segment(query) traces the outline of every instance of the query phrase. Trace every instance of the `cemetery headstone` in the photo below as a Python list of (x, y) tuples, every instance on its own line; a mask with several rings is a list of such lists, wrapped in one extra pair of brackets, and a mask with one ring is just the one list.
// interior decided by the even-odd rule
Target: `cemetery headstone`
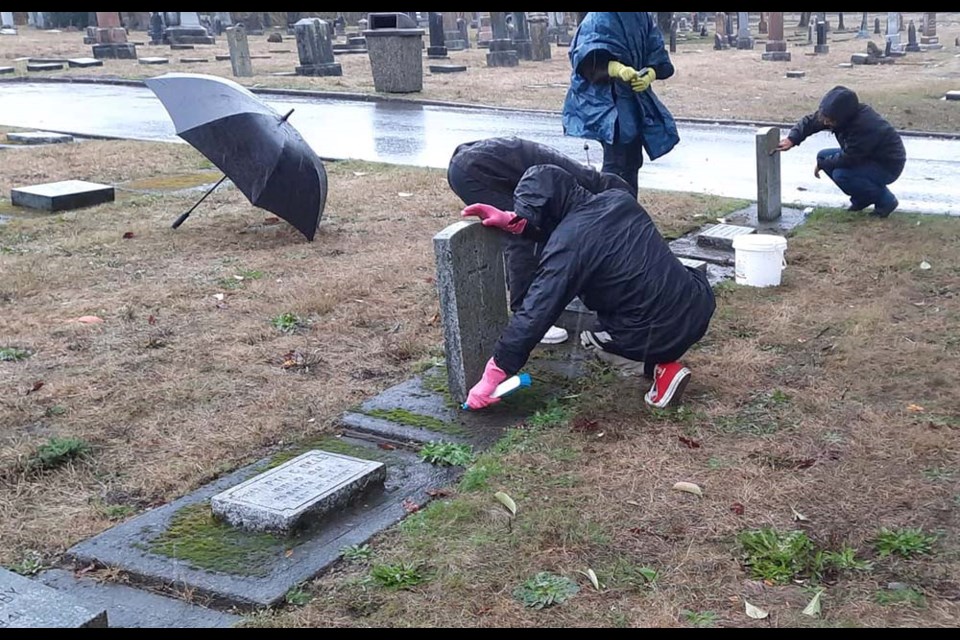
[(508, 36), (504, 12), (490, 12), (490, 21), (492, 33), (492, 37), (489, 42), (489, 51), (486, 56), (487, 67), (511, 67), (519, 65), (519, 57), (512, 41)]
[(817, 43), (814, 48), (815, 54), (825, 54), (829, 53), (829, 46), (827, 43), (827, 27), (825, 22), (818, 22), (816, 26)]
[(928, 12), (924, 14), (923, 28), (920, 40), (920, 43), (930, 49), (942, 49), (937, 33), (936, 18), (936, 12)]
[(766, 127), (758, 130), (756, 134), (756, 159), (758, 190), (758, 221), (772, 221), (782, 217), (780, 153), (776, 149), (780, 139), (780, 129), (776, 127)]
[(169, 19), (164, 34), (164, 42), (173, 45), (210, 45), (215, 44), (215, 38), (209, 34), (206, 28), (201, 25), (197, 12), (177, 12), (177, 19), (172, 23)]
[(513, 12), (513, 23), (514, 27), (513, 42), (519, 59), (524, 60), (533, 60), (532, 43), (527, 17), (525, 12)]
[(838, 19), (837, 32), (841, 32), (845, 31), (844, 16), (842, 12), (838, 12)]
[(763, 60), (772, 61), (791, 61), (791, 54), (787, 49), (787, 44), (784, 38), (783, 12), (770, 12), (768, 15), (768, 37), (764, 52), (761, 56)]
[(493, 352), (493, 348), (508, 321), (506, 286), (500, 236), (497, 232), (473, 221), (461, 221), (449, 226), (434, 236), (437, 275), (449, 391), (454, 401), (460, 403), (465, 401), (470, 388), (480, 380), (487, 361)]
[(448, 57), (448, 52), (445, 43), (442, 13), (436, 12), (429, 12), (428, 19), (429, 23), (428, 25), (429, 31), (430, 45), (427, 49), (428, 58), (433, 59), (443, 59)]
[(921, 50), (917, 37), (917, 30), (913, 20), (910, 19), (908, 29), (908, 42), (905, 48), (905, 51), (910, 52), (920, 52)]
[(469, 31), (467, 21), (460, 17), (457, 21), (457, 27), (460, 34), (460, 39), (463, 41), (465, 49), (469, 49), (472, 47), (470, 39)]
[(26, 69), (29, 72), (36, 72), (49, 71), (62, 70), (65, 64), (61, 63), (43, 62), (41, 63), (27, 62)]
[(103, 61), (95, 58), (82, 57), (80, 58), (72, 58), (67, 60), (68, 66), (71, 68), (86, 68), (103, 66)]
[(805, 77), (805, 71), (799, 70), (792, 70), (786, 72), (785, 76), (788, 78), (801, 78)]
[(551, 57), (551, 51), (550, 40), (548, 32), (548, 18), (545, 12), (530, 12), (528, 20), (531, 42), (531, 46), (532, 60), (537, 61), (549, 60)]
[(235, 527), (250, 531), (267, 531), (287, 535), (302, 529), (335, 511), (350, 505), (358, 497), (370, 489), (382, 488), (386, 475), (386, 466), (382, 463), (314, 449), (214, 496), (210, 502), (213, 513)]
[(4, 569), (0, 567), (0, 628), (108, 628), (107, 611), (90, 607), (76, 598), (40, 583)]
[(150, 37), (150, 45), (156, 45), (161, 44), (163, 39), (164, 26), (162, 17), (160, 12), (152, 12), (150, 20), (150, 29), (149, 33)]
[(738, 28), (737, 48), (741, 50), (754, 49), (754, 44), (753, 39), (750, 34), (748, 12), (737, 12)]
[(763, 34), (767, 34), (768, 32), (767, 12), (760, 12), (760, 19), (758, 23), (758, 33)]
[(881, 27), (880, 18), (876, 16), (874, 23), (874, 34), (881, 34)]
[(900, 43), (899, 26), (899, 14), (895, 12), (888, 12), (887, 25), (886, 40), (891, 51), (899, 51), (901, 42)]
[(866, 39), (870, 37), (868, 26), (868, 12), (863, 12), (862, 15), (861, 25), (857, 34), (857, 39)]
[(13, 205), (53, 212), (83, 208), (114, 201), (115, 197), (114, 187), (107, 185), (77, 180), (63, 181), (16, 188), (11, 190), (11, 201)]
[(404, 13), (369, 13), (369, 29), (363, 32), (367, 46), (375, 88), (376, 92), (395, 93), (407, 93), (421, 91), (423, 86), (423, 67), (422, 54), (424, 30), (417, 28), (417, 23)]
[(296, 75), (313, 76), (342, 76), (342, 66), (334, 60), (329, 23), (318, 18), (305, 18), (298, 21), (295, 25), (295, 34), (300, 64), (295, 69)]
[(231, 62), (231, 68), (234, 77), (253, 77), (253, 73), (252, 64), (250, 56), (248, 39), (245, 28), (241, 23), (235, 26), (227, 28), (226, 32), (230, 54), (228, 58)]

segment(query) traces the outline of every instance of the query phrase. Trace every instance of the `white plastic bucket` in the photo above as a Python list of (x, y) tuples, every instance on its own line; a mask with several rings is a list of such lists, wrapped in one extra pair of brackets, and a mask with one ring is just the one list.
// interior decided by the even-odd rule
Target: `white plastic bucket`
[(735, 251), (735, 280), (737, 284), (758, 287), (778, 286), (781, 282), (782, 271), (786, 266), (784, 255), (787, 247), (787, 242), (785, 238), (775, 235), (750, 234), (737, 236), (733, 240), (733, 247)]

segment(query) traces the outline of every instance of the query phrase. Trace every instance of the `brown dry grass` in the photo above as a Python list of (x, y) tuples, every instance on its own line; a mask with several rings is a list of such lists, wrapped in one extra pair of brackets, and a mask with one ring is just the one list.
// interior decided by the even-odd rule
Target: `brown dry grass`
[[(408, 591), (392, 592), (367, 581), (367, 568), (347, 563), (311, 584), (316, 597), (309, 605), (254, 621), (261, 625), (326, 626), (684, 626), (682, 610), (715, 612), (718, 626), (956, 626), (960, 618), (960, 543), (960, 451), (957, 447), (960, 371), (960, 347), (955, 334), (960, 312), (956, 259), (960, 250), (960, 223), (954, 219), (902, 217), (880, 222), (831, 210), (813, 220), (791, 241), (784, 285), (771, 291), (722, 286), (718, 312), (709, 335), (687, 358), (695, 374), (684, 412), (653, 414), (643, 407), (644, 384), (609, 376), (595, 381), (572, 406), (577, 415), (598, 425), (586, 433), (564, 426), (513, 435), (504, 453), (487, 454), (478, 464), (489, 486), (439, 501), (373, 542), (375, 562), (421, 563), (427, 582)], [(827, 580), (821, 620), (799, 614), (812, 595), (798, 585), (776, 587), (750, 581), (738, 562), (735, 536), (741, 530), (766, 526), (787, 530), (803, 527), (819, 546), (835, 550), (845, 543), (876, 564), (871, 572), (844, 572)], [(514, 586), (537, 571), (554, 571), (579, 581), (582, 592), (562, 606), (539, 612), (525, 609), (510, 596)], [(940, 534), (932, 556), (912, 560), (878, 559), (870, 543), (880, 527), (918, 527)], [(881, 605), (876, 596), (891, 582), (906, 582), (925, 596), (925, 606)], [(516, 520), (508, 527), (491, 493), (503, 489), (519, 504)], [(655, 587), (632, 585), (627, 578), (641, 566), (660, 572)], [(697, 482), (705, 491), (703, 500), (670, 489), (677, 480)], [(744, 614), (744, 599), (771, 612), (769, 621), (753, 621)], [(578, 571), (593, 568), (606, 588), (598, 594)], [(755, 411), (758, 396), (776, 391), (776, 400)], [(809, 517), (809, 523), (795, 523), (791, 508)]]
[[(946, 91), (960, 89), (960, 60), (952, 41), (960, 34), (960, 13), (938, 13), (938, 31), (944, 50), (910, 54), (892, 66), (861, 66), (842, 70), (836, 65), (848, 61), (853, 52), (865, 52), (866, 41), (854, 39), (855, 32), (830, 35), (830, 54), (808, 57), (811, 47), (793, 47), (794, 42), (806, 42), (806, 33), (798, 35), (796, 14), (788, 14), (785, 29), (793, 59), (789, 64), (761, 61), (762, 43), (755, 50), (714, 52), (711, 38), (680, 43), (673, 58), (677, 71), (673, 78), (657, 84), (657, 92), (675, 116), (789, 123), (815, 109), (820, 97), (836, 83), (850, 86), (898, 127), (908, 129), (955, 132), (960, 130), (960, 108), (940, 100)], [(407, 97), (559, 111), (564, 98), (570, 71), (566, 48), (554, 46), (552, 60), (540, 63), (523, 62), (515, 69), (494, 69), (485, 67), (486, 49), (450, 52), (450, 62), (469, 65), (467, 74), (424, 74), (424, 91)], [(298, 63), (295, 41), (291, 35), (278, 44), (267, 43), (265, 36), (250, 36), (251, 54), (271, 55), (270, 60), (253, 60), (256, 77), (237, 79), (248, 86), (374, 93), (368, 56), (352, 54), (336, 56), (345, 71), (342, 77), (314, 78), (276, 76), (272, 74), (292, 71)], [(226, 39), (221, 37), (216, 45), (198, 47), (192, 51), (172, 51), (166, 46), (138, 46), (139, 56), (168, 56), (169, 66), (144, 66), (132, 61), (106, 61), (103, 68), (65, 70), (64, 76), (111, 76), (141, 79), (173, 70), (230, 76), (230, 61), (216, 62), (213, 55), (227, 52)], [(20, 36), (0, 38), (0, 60), (31, 56), (90, 56), (90, 46), (82, 44), (81, 32), (54, 34), (22, 28)], [(806, 70), (804, 79), (785, 79), (786, 69)], [(874, 16), (879, 16), (885, 28), (886, 14), (870, 14), (871, 37), (883, 47), (883, 37), (871, 35)], [(207, 57), (210, 63), (182, 64), (183, 57)], [(848, 27), (859, 26), (859, 14), (845, 14)], [(913, 19), (919, 26), (921, 13), (904, 13), (905, 20)], [(131, 40), (146, 40), (144, 33), (133, 33)], [(286, 50), (290, 53), (269, 53), (273, 50)]]
[[(18, 216), (0, 229), (0, 347), (18, 347), (35, 353), (25, 361), (0, 363), (0, 563), (15, 563), (31, 549), (50, 559), (73, 544), (111, 526), (110, 517), (180, 496), (220, 473), (330, 427), (346, 408), (407, 377), (414, 360), (436, 354), (440, 344), (431, 236), (456, 218), (461, 205), (450, 191), (442, 171), (349, 162), (329, 164), (330, 196), (316, 242), (308, 243), (286, 224), (263, 225), (267, 212), (251, 207), (236, 189), (217, 191), (175, 232), (168, 225), (198, 197), (198, 193), (143, 194), (119, 189), (117, 202), (75, 212), (23, 215), (0, 199), (0, 213)], [(0, 193), (24, 184), (75, 178), (143, 187), (151, 177), (155, 187), (217, 180), (207, 161), (189, 146), (125, 141), (89, 141), (84, 143), (0, 151)], [(22, 461), (51, 437), (80, 437), (95, 446), (92, 458), (43, 475), (21, 473)], [(688, 227), (696, 211), (722, 212), (735, 204), (715, 198), (656, 192), (644, 199), (664, 228)], [(308, 322), (301, 331), (286, 335), (271, 326), (271, 318), (289, 311)], [(318, 364), (309, 372), (282, 369), (286, 353), (297, 350)], [(69, 320), (88, 314), (103, 317), (102, 325), (71, 324)]]

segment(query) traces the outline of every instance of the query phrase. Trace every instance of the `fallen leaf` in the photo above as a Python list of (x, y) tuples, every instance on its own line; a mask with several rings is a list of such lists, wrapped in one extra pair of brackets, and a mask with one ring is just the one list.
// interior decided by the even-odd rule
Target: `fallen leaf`
[(738, 502), (731, 505), (731, 511), (736, 515), (740, 516), (744, 515), (745, 509), (744, 505)]
[(234, 275), (233, 278), (238, 281), (242, 281), (245, 279), (244, 276), (238, 275)]
[(361, 177), (367, 175), (367, 172), (364, 172), (354, 171), (353, 174), (356, 177)]
[(407, 498), (401, 503), (406, 512), (409, 514), (415, 513), (420, 510), (420, 506), (409, 498)]
[(213, 295), (213, 297), (218, 301), (223, 301), (224, 299), (224, 294), (220, 293), (218, 293)]
[(585, 571), (580, 570), (579, 572), (584, 575), (589, 579), (595, 590), (599, 591), (600, 587), (598, 579), (594, 571), (590, 567)]
[(640, 505), (641, 504), (637, 502), (632, 500), (628, 500), (627, 499), (626, 504), (639, 507)]
[(284, 554), (287, 558), (291, 557), (293, 555), (294, 551), (293, 549), (287, 549)]
[(821, 596), (824, 590), (820, 589), (815, 594), (809, 603), (802, 612), (802, 614), (812, 617), (819, 617), (821, 610)]
[(76, 576), (81, 576), (92, 571), (96, 569), (96, 563), (91, 563), (91, 564), (83, 568), (76, 572)]
[(679, 441), (689, 448), (700, 448), (701, 444), (695, 440), (681, 435), (682, 436), (678, 436)]
[(805, 516), (792, 507), (791, 509), (794, 521), (803, 522), (809, 522), (809, 518)]
[(39, 390), (44, 386), (44, 382), (41, 380), (37, 380), (39, 381), (35, 381), (31, 389), (25, 395), (29, 395)]
[(130, 239), (134, 238), (134, 234), (135, 233), (127, 231), (129, 232), (125, 232), (122, 236), (123, 239)]
[(410, 197), (414, 195), (413, 193), (405, 192), (398, 192), (397, 196), (398, 195), (400, 197)]
[(83, 316), (67, 321), (73, 323), (92, 324), (98, 324), (104, 322), (102, 318), (95, 316)]
[(505, 508), (514, 516), (516, 515), (517, 507), (514, 501), (510, 496), (503, 492), (497, 492), (494, 494), (494, 498), (504, 505)]
[(682, 491), (686, 492), (702, 497), (702, 492), (701, 488), (697, 485), (693, 483), (687, 482), (677, 482), (673, 487), (674, 490)]
[(281, 222), (280, 218), (276, 217), (270, 217), (272, 218), (268, 218), (264, 219), (264, 225), (273, 225), (277, 224)]
[(907, 406), (907, 410), (913, 412), (924, 412), (925, 410), (923, 407), (912, 403)]
[(387, 443), (379, 443), (377, 444), (378, 448), (385, 450), (395, 450), (397, 446)]
[(922, 261), (919, 266), (921, 270), (928, 270), (932, 268), (931, 264), (926, 261)]
[(148, 324), (153, 325), (155, 325), (157, 321), (155, 317), (152, 315), (151, 314), (148, 318)]
[(444, 488), (440, 488), (438, 489), (428, 489), (426, 492), (428, 496), (435, 497), (448, 497), (452, 495), (452, 490)]
[(755, 606), (748, 602), (749, 601), (744, 600), (746, 614), (751, 618), (756, 619), (765, 619), (770, 614), (766, 611)]

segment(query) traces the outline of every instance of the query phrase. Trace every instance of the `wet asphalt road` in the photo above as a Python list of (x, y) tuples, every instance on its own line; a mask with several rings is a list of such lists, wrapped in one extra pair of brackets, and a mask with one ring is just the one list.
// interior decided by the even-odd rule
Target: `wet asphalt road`
[[(582, 161), (587, 159), (583, 140), (563, 136), (560, 115), (382, 102), (259, 95), (280, 113), (296, 108), (290, 120), (322, 158), (346, 158), (445, 168), (453, 149), (462, 142), (493, 136), (516, 135), (548, 144)], [(22, 83), (0, 83), (0, 124), (4, 125), (96, 135), (182, 143), (175, 135), (173, 124), (160, 102), (148, 88), (86, 84)], [(695, 192), (756, 200), (755, 127), (679, 123), (681, 142), (672, 152), (653, 162), (647, 161), (640, 175), (640, 187)], [(899, 198), (901, 210), (960, 215), (960, 140), (904, 137), (908, 160), (904, 173), (891, 188)], [(820, 133), (781, 157), (782, 193), (785, 204), (844, 206), (849, 202), (825, 175), (819, 180), (812, 175), (817, 150), (836, 145), (831, 134)], [(598, 143), (590, 141), (589, 160), (598, 166), (603, 155)]]

